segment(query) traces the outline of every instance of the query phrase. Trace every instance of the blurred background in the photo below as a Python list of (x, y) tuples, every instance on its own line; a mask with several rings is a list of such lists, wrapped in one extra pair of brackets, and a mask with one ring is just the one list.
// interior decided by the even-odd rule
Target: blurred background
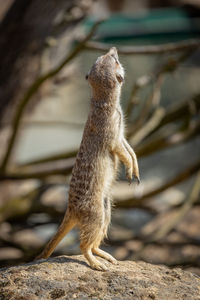
[[(119, 260), (141, 260), (155, 264), (164, 264), (172, 267), (177, 266), (200, 275), (200, 140), (199, 136), (200, 130), (200, 2), (196, 0), (107, 0), (103, 1), (81, 0), (6, 0), (0, 0), (0, 155), (1, 159), (0, 172), (0, 266), (12, 265), (33, 260), (56, 230), (66, 210), (70, 176), (89, 109), (90, 91), (85, 75), (98, 56), (106, 52), (109, 47), (115, 45), (118, 49), (126, 74), (121, 100), (126, 117), (128, 139), (138, 156), (141, 178), (141, 185), (128, 184), (122, 167), (118, 180), (113, 188), (115, 204), (108, 238), (102, 246)], [(57, 248), (53, 255), (67, 254), (80, 254), (78, 230), (72, 230)], [(96, 20), (107, 18), (103, 23), (97, 25)]]

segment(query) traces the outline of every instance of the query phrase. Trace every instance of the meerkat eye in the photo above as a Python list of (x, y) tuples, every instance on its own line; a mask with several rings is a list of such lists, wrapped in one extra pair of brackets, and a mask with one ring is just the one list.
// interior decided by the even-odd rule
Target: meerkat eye
[(121, 74), (117, 73), (116, 76), (117, 79), (119, 83), (122, 83), (124, 80), (123, 76)]

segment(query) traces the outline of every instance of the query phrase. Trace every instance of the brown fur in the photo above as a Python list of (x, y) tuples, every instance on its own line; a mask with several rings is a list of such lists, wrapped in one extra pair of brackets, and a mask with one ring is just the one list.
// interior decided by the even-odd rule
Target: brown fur
[(81, 144), (72, 173), (69, 194), (69, 204), (63, 221), (55, 235), (47, 245), (41, 254), (38, 258), (47, 258), (53, 251), (62, 238), (76, 225), (80, 228), (80, 248), (82, 252), (87, 259), (91, 267), (100, 270), (105, 270), (108, 268), (96, 258), (94, 254), (100, 256), (113, 263), (117, 261), (109, 254), (99, 249), (100, 243), (107, 234), (107, 230), (110, 222), (111, 214), (111, 185), (115, 179), (118, 168), (118, 160), (122, 161), (126, 167), (127, 177), (130, 182), (134, 176), (139, 180), (139, 173), (136, 155), (124, 137), (124, 124), (122, 111), (120, 105), (120, 95), (122, 83), (124, 76), (124, 71), (118, 60), (118, 56), (116, 48), (111, 48), (109, 52), (103, 56), (99, 57), (87, 76), (89, 82), (92, 88), (92, 94), (90, 112), (85, 127)]

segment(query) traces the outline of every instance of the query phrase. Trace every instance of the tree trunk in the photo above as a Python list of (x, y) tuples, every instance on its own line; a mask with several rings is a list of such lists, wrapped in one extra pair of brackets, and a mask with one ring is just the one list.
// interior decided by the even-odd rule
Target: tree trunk
[[(8, 11), (0, 25), (0, 109), (0, 118), (10, 117), (17, 100), (23, 94), (25, 90), (38, 75), (40, 67), (40, 56), (45, 44), (46, 38), (51, 35), (57, 36), (65, 30), (70, 28), (85, 17), (88, 7), (79, 5), (79, 2), (72, 0), (28, 0), (15, 0)], [(55, 20), (59, 13), (61, 15), (71, 14), (72, 9), (77, 6), (82, 14), (68, 22), (60, 22), (59, 26), (55, 24)]]

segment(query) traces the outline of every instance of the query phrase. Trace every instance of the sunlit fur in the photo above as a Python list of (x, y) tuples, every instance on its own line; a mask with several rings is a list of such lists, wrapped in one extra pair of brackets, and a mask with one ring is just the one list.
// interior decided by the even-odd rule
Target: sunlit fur
[(88, 81), (92, 89), (91, 103), (89, 115), (85, 127), (81, 144), (72, 173), (70, 185), (68, 207), (62, 223), (55, 235), (45, 248), (39, 258), (46, 258), (52, 253), (58, 243), (66, 234), (70, 230), (75, 226), (80, 227), (80, 249), (88, 261), (91, 267), (100, 270), (107, 270), (106, 265), (99, 261), (94, 255), (95, 254), (113, 263), (117, 261), (109, 254), (99, 249), (99, 245), (107, 234), (108, 227), (110, 222), (112, 201), (111, 187), (115, 179), (118, 168), (118, 161), (120, 160), (124, 163), (128, 180), (131, 181), (134, 175), (139, 181), (139, 174), (136, 156), (134, 152), (124, 137), (124, 122), (123, 115), (120, 104), (120, 94), (122, 85), (124, 78), (124, 72), (123, 68), (120, 64), (116, 48), (111, 48), (109, 52), (97, 59), (87, 76)]

